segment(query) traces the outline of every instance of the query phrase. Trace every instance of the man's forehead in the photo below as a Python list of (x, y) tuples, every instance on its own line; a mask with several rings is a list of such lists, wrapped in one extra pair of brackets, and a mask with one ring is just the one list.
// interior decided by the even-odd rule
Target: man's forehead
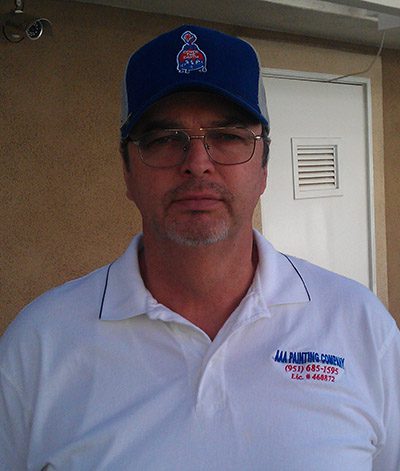
[(224, 97), (215, 93), (204, 91), (184, 91), (171, 94), (161, 99), (149, 108), (135, 127), (136, 129), (159, 128), (172, 128), (181, 126), (180, 120), (184, 118), (193, 117), (197, 117), (200, 111), (207, 113), (212, 117), (213, 121), (207, 124), (213, 126), (222, 126), (238, 124), (257, 124), (258, 120), (235, 103)]

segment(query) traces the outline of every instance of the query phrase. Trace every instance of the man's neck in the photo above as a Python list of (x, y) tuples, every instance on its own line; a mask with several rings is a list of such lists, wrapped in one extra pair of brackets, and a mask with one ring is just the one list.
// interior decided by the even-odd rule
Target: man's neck
[(258, 262), (257, 250), (253, 238), (253, 234), (249, 233), (244, 237), (233, 240), (227, 240), (203, 247), (187, 247), (168, 241), (155, 244), (144, 236), (144, 248), (139, 255), (141, 273), (146, 286), (157, 301), (181, 315), (204, 331), (212, 340), (230, 315), (239, 304), (251, 285)]

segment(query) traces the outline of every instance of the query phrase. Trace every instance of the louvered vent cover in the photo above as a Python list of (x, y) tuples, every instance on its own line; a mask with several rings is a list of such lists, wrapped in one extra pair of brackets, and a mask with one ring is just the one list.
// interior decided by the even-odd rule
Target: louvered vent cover
[(339, 151), (339, 144), (340, 140), (337, 138), (292, 138), (292, 153), (294, 184), (294, 193), (295, 199), (335, 196), (340, 196), (343, 194), (339, 185), (339, 163), (338, 159)]

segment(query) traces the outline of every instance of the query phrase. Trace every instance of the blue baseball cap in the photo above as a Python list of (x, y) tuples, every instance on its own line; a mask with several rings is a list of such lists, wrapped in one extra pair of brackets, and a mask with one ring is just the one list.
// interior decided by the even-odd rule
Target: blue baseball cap
[(191, 25), (185, 25), (159, 36), (143, 46), (130, 57), (126, 69), (123, 84), (121, 127), (121, 140), (125, 140), (134, 126), (150, 106), (162, 98), (175, 92), (189, 90), (201, 90), (213, 92), (225, 97), (249, 112), (263, 124), (269, 127), (269, 122), (265, 94), (258, 57), (256, 52), (250, 44), (245, 41), (212, 29)]

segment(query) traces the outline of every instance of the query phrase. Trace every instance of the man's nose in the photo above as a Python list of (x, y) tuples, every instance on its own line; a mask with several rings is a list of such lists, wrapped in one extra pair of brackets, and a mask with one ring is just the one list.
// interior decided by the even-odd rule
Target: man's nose
[(206, 148), (207, 144), (205, 143), (204, 136), (199, 135), (191, 136), (186, 153), (185, 159), (181, 167), (182, 173), (191, 174), (195, 176), (200, 176), (206, 173), (212, 172), (214, 169), (214, 163), (210, 158), (207, 152)]

